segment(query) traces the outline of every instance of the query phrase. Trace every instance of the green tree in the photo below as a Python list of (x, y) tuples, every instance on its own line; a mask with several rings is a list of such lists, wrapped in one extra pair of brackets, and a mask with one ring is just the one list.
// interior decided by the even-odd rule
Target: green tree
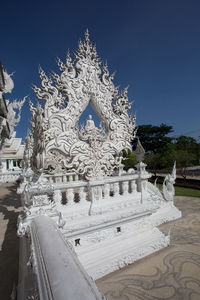
[(144, 162), (147, 164), (147, 168), (151, 170), (154, 174), (156, 176), (158, 168), (159, 170), (160, 168), (160, 155), (159, 153), (153, 154), (155, 153), (150, 153), (146, 155), (145, 158)]
[(160, 152), (160, 165), (161, 169), (168, 169), (170, 170), (173, 166), (176, 159), (176, 149), (175, 145), (171, 143), (167, 143), (162, 149)]
[(122, 162), (125, 166), (125, 169), (134, 168), (134, 167), (137, 163), (137, 160), (135, 155), (129, 148), (128, 151), (123, 150), (123, 156), (124, 160), (123, 158)]
[[(159, 153), (166, 144), (171, 142), (173, 138), (166, 136), (170, 133), (173, 132), (173, 127), (165, 124), (161, 124), (160, 126), (146, 125), (142, 125), (138, 126), (137, 132), (137, 136), (140, 140), (140, 141), (146, 152), (153, 153)], [(135, 145), (135, 140), (133, 143), (134, 147)]]
[(189, 155), (190, 153), (192, 160), (192, 162), (190, 159), (190, 164), (192, 164), (194, 165), (199, 163), (200, 153), (200, 145), (193, 137), (187, 136), (181, 136), (177, 138), (176, 138), (174, 143), (178, 152), (180, 150), (188, 152)]
[(195, 159), (195, 155), (191, 153), (189, 153), (185, 150), (177, 150), (176, 153), (176, 160), (177, 168), (180, 168), (181, 170), (181, 174), (185, 179), (187, 175), (187, 167), (192, 166)]

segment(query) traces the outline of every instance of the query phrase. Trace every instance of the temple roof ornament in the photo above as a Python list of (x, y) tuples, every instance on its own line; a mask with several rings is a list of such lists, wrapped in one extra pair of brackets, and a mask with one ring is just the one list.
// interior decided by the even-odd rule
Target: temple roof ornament
[[(97, 178), (101, 178), (112, 173), (113, 169), (117, 167), (121, 164), (123, 149), (131, 149), (130, 141), (135, 137), (135, 117), (129, 116), (128, 111), (131, 107), (131, 103), (128, 102), (127, 88), (120, 93), (118, 87), (115, 87), (113, 81), (114, 75), (109, 75), (107, 64), (101, 67), (101, 62), (96, 51), (96, 46), (91, 44), (88, 31), (86, 29), (84, 41), (79, 41), (78, 47), (73, 61), (68, 50), (65, 64), (58, 57), (57, 62), (61, 74), (59, 75), (53, 72), (49, 78), (40, 67), (39, 72), (41, 83), (40, 87), (33, 86), (33, 89), (38, 99), (44, 100), (44, 108), (39, 103), (36, 108), (30, 102), (30, 108), (32, 115), (31, 123), (34, 142), (33, 151), (33, 167), (37, 172), (41, 172), (45, 168), (51, 168), (56, 163), (56, 171), (59, 165), (60, 170), (72, 170), (80, 174), (84, 175), (86, 179)], [(91, 117), (89, 117), (86, 127), (79, 130), (78, 123), (81, 115), (90, 102), (102, 124), (100, 129), (95, 126)], [(94, 127), (89, 133), (88, 127)]]
[(142, 145), (138, 137), (135, 153), (136, 157), (139, 162), (142, 162), (144, 160), (145, 150)]
[[(9, 124), (10, 130), (10, 136), (12, 137), (14, 133), (14, 129), (20, 121), (21, 117), (21, 110), (24, 103), (27, 97), (26, 95), (21, 101), (13, 100), (15, 101), (11, 102), (8, 100), (6, 100), (8, 110), (7, 119)], [(17, 112), (17, 117), (16, 115)]]

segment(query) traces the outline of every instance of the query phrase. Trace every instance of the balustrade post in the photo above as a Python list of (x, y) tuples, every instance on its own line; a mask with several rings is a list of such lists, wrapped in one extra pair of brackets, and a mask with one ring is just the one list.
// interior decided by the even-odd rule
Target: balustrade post
[(53, 199), (55, 203), (60, 204), (62, 203), (62, 194), (60, 190), (55, 190), (53, 194)]
[(69, 175), (69, 182), (73, 181), (73, 175)]
[(87, 202), (86, 199), (86, 194), (84, 190), (84, 187), (80, 187), (79, 190), (80, 204), (82, 204), (86, 202)]
[(65, 175), (63, 175), (63, 183), (66, 183), (67, 181), (67, 176)]
[(94, 187), (89, 184), (88, 185), (88, 190), (89, 200), (92, 202), (96, 201), (95, 200), (94, 189)]
[(98, 186), (97, 189), (97, 195), (98, 201), (102, 200), (102, 186)]
[(131, 193), (135, 193), (137, 188), (135, 180), (131, 180)]
[(106, 199), (110, 197), (110, 184), (105, 184), (104, 187), (104, 198)]
[(119, 196), (119, 192), (120, 190), (119, 186), (119, 182), (115, 182), (114, 184), (114, 188), (113, 193), (114, 191), (114, 196)]
[(75, 176), (75, 181), (78, 181), (79, 179), (79, 175), (77, 173)]
[(123, 183), (122, 181), (122, 192), (124, 196), (127, 196), (128, 194), (128, 181), (124, 181)]
[(68, 188), (66, 193), (67, 199), (67, 204), (69, 205), (73, 205), (74, 203), (74, 192), (73, 188), (69, 188), (69, 190)]

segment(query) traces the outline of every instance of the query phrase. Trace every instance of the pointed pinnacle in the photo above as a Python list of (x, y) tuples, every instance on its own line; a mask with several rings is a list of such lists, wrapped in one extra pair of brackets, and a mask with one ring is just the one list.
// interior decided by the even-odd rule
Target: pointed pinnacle
[(85, 36), (85, 40), (88, 41), (89, 41), (89, 33), (88, 28), (87, 28), (84, 35)]

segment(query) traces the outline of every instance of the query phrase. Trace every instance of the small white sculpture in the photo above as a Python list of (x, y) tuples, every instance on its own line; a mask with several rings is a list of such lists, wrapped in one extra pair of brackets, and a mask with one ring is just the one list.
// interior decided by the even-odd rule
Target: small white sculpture
[(63, 213), (59, 212), (59, 218), (57, 224), (59, 228), (63, 228), (66, 222), (63, 218), (62, 214)]
[(166, 176), (163, 183), (163, 195), (165, 199), (165, 200), (169, 201), (173, 201), (173, 200), (175, 193), (174, 185), (176, 177), (176, 161), (174, 164), (173, 170), (171, 176), (170, 174), (166, 175)]
[(6, 70), (3, 70), (3, 74), (5, 82), (5, 86), (3, 92), (4, 93), (11, 93), (14, 87), (14, 83), (11, 77), (13, 74), (12, 72), (12, 74), (8, 74)]
[[(21, 110), (24, 103), (27, 97), (26, 95), (21, 101), (13, 100), (15, 101), (11, 102), (8, 100), (6, 100), (7, 104), (8, 111), (7, 118), (10, 128), (10, 136), (12, 137), (14, 133), (14, 127), (16, 127), (19, 122), (21, 118)], [(18, 110), (17, 118), (16, 116), (16, 110)]]

